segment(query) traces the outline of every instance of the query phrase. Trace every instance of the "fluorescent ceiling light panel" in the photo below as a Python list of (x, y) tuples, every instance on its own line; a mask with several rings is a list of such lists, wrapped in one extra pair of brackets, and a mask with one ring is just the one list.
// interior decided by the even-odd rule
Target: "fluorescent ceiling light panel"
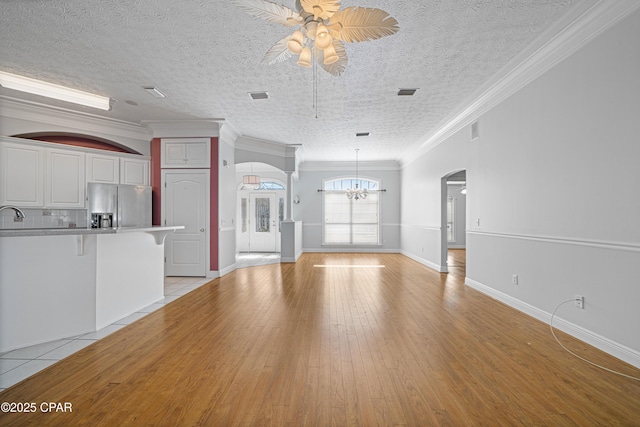
[(46, 97), (109, 111), (111, 107), (110, 104), (110, 98), (89, 93), (46, 82), (12, 74), (0, 71), (0, 86), (7, 88)]
[(165, 98), (165, 94), (164, 94), (155, 87), (153, 86), (143, 86), (143, 89), (153, 96), (159, 98)]

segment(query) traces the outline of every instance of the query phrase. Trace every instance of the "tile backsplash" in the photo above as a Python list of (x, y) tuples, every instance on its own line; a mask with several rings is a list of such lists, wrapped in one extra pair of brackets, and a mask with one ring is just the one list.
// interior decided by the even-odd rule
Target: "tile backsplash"
[(87, 209), (52, 209), (30, 208), (21, 208), (26, 217), (20, 222), (14, 220), (16, 216), (14, 211), (9, 209), (0, 212), (0, 229), (47, 228), (87, 228)]

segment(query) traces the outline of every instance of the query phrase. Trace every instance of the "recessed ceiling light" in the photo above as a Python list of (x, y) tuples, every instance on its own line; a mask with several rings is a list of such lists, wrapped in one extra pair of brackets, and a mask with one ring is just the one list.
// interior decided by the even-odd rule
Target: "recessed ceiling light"
[(251, 92), (249, 93), (250, 97), (254, 100), (267, 99), (269, 98), (268, 92), (264, 91), (262, 92)]
[(159, 98), (165, 98), (166, 96), (154, 86), (143, 86), (143, 89), (153, 96)]
[(360, 133), (356, 133), (356, 137), (362, 137), (369, 136), (370, 134), (370, 132), (358, 132)]
[(110, 98), (85, 92), (70, 88), (38, 80), (25, 77), (4, 72), (0, 72), (0, 86), (7, 88), (46, 97), (87, 106), (104, 110), (110, 110)]
[(417, 88), (404, 89), (400, 88), (398, 92), (398, 96), (413, 96), (417, 90)]

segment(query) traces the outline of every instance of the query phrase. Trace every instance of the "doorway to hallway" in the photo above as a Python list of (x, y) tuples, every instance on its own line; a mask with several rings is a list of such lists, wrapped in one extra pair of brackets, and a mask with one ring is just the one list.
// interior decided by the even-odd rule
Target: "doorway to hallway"
[(466, 266), (466, 220), (467, 202), (466, 198), (467, 190), (466, 170), (460, 170), (449, 173), (441, 179), (441, 254), (440, 270), (444, 272), (449, 272), (451, 267)]

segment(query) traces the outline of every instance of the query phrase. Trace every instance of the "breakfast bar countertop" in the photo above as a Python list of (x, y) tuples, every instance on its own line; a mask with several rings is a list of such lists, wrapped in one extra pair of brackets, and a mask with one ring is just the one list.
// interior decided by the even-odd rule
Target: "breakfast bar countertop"
[(0, 229), (0, 237), (17, 237), (40, 236), (75, 235), (98, 234), (111, 234), (137, 232), (156, 232), (163, 231), (172, 232), (179, 229), (183, 229), (185, 226), (152, 226), (150, 227), (133, 227), (111, 228), (34, 228), (12, 229)]
[(111, 234), (116, 233), (116, 228), (23, 228), (21, 229), (17, 228), (15, 229), (0, 229), (0, 237), (16, 237), (39, 236), (69, 235), (92, 234)]

